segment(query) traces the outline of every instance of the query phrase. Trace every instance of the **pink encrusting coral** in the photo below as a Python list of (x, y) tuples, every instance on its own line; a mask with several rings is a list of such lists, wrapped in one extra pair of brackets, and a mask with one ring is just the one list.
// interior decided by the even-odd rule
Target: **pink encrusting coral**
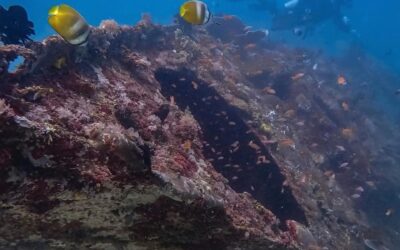
[[(147, 15), (137, 26), (119, 26), (113, 21), (106, 21), (92, 31), (85, 51), (68, 45), (57, 37), (49, 37), (41, 43), (32, 43), (26, 47), (6, 46), (0, 48), (0, 211), (0, 248), (21, 247), (35, 248), (108, 249), (325, 249), (355, 249), (363, 244), (358, 235), (369, 232), (365, 215), (347, 189), (354, 184), (348, 178), (357, 171), (360, 183), (386, 177), (371, 169), (368, 161), (373, 145), (361, 138), (366, 128), (358, 126), (366, 121), (353, 103), (346, 119), (339, 117), (343, 96), (336, 85), (318, 89), (320, 79), (327, 81), (334, 68), (327, 60), (318, 58), (321, 72), (310, 73), (304, 57), (313, 57), (312, 52), (291, 50), (265, 41), (266, 32), (231, 28), (241, 21), (234, 17), (223, 17), (220, 26), (192, 30), (190, 34), (178, 26), (154, 25)], [(18, 55), (24, 56), (26, 62), (15, 72), (8, 72), (9, 63)], [(340, 129), (358, 127), (350, 141), (342, 136)], [(352, 169), (345, 168), (344, 161), (351, 161)], [(354, 147), (354, 143), (363, 143), (364, 147)]]

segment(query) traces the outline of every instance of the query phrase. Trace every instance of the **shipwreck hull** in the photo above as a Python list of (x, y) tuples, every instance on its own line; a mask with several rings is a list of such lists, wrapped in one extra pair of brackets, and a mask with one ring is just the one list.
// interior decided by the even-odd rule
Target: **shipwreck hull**
[[(87, 48), (73, 48), (57, 37), (50, 37), (42, 43), (33, 43), (26, 47), (6, 46), (0, 48), (1, 71), (0, 112), (0, 198), (0, 247), (7, 249), (250, 249), (354, 249), (362, 247), (360, 236), (369, 226), (361, 218), (348, 194), (335, 182), (336, 192), (332, 194), (332, 173), (324, 174), (340, 159), (347, 159), (353, 152), (351, 138), (343, 138), (337, 132), (345, 124), (338, 114), (339, 110), (329, 102), (335, 89), (313, 91), (311, 85), (316, 83), (315, 78), (307, 76), (297, 82), (291, 78), (292, 72), (307, 70), (299, 57), (307, 53), (273, 48), (258, 36), (247, 36), (243, 30), (236, 31), (238, 39), (232, 43), (224, 43), (204, 31), (187, 36), (175, 27), (161, 27), (145, 20), (134, 27), (119, 27), (109, 21), (93, 30)], [(16, 72), (8, 72), (8, 65), (18, 54), (26, 59)], [(264, 94), (267, 86), (276, 89), (276, 95)], [(336, 145), (345, 145), (349, 152), (338, 152)], [(312, 150), (311, 143), (321, 144), (320, 149)], [(329, 78), (329, 69), (320, 76)], [(315, 151), (330, 152), (327, 157)], [(261, 129), (267, 122), (271, 130)], [(306, 120), (306, 128), (299, 122)]]

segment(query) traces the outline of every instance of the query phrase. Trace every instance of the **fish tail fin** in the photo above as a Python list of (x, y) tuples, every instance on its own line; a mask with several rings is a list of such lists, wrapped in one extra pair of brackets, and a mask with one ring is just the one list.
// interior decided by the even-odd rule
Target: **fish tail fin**
[[(206, 21), (205, 20), (205, 24), (208, 23), (212, 18), (213, 20), (213, 17), (212, 13), (209, 13)], [(215, 21), (215, 23), (216, 23), (216, 22)]]

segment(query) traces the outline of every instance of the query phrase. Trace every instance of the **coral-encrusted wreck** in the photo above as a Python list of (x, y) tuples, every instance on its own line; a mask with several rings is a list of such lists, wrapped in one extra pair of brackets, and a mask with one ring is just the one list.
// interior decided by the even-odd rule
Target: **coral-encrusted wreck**
[[(345, 98), (334, 84), (324, 89), (317, 87), (321, 78), (334, 80), (338, 69), (319, 57), (319, 70), (314, 73), (306, 59), (313, 54), (306, 51), (292, 51), (265, 41), (265, 32), (246, 30), (234, 16), (221, 17), (221, 24), (195, 30), (153, 24), (147, 17), (134, 27), (119, 26), (112, 21), (104, 21), (99, 28), (94, 28), (86, 48), (71, 47), (58, 37), (50, 37), (41, 43), (32, 43), (26, 47), (6, 46), (0, 48), (0, 247), (4, 249), (318, 249), (361, 249), (370, 225), (351, 198), (352, 192), (341, 187), (356, 188), (366, 181), (370, 186), (362, 189), (377, 189), (371, 179), (374, 174), (367, 159), (368, 147), (366, 141), (363, 148), (351, 146), (361, 141), (362, 128), (356, 126), (366, 120), (354, 111), (344, 115), (352, 122), (344, 124), (340, 102)], [(18, 56), (24, 57), (25, 61), (15, 72), (9, 72), (9, 63)], [(349, 184), (349, 177), (359, 170), (358, 181)], [(389, 234), (384, 240), (390, 244), (393, 240)], [(345, 161), (350, 162), (352, 169), (347, 171)]]

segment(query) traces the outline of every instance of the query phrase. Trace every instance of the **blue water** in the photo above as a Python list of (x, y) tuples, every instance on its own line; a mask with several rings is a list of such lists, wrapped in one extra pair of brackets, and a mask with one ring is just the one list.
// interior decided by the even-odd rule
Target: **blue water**
[[(157, 0), (137, 1), (117, 0), (111, 1), (105, 0), (89, 1), (67, 0), (62, 2), (50, 0), (36, 0), (32, 1), (20, 0), (1, 0), (3, 6), (18, 4), (24, 6), (27, 10), (31, 19), (35, 25), (36, 34), (35, 39), (40, 40), (55, 32), (47, 25), (47, 12), (50, 7), (56, 4), (65, 3), (74, 7), (86, 18), (91, 25), (96, 26), (104, 19), (113, 19), (122, 24), (135, 24), (140, 18), (142, 13), (150, 13), (155, 22), (165, 24), (172, 23), (173, 15), (177, 13), (180, 5), (183, 1), (173, 0), (163, 1)], [(347, 9), (343, 12), (350, 18), (352, 25), (357, 31), (359, 39), (370, 54), (391, 69), (400, 72), (400, 25), (400, 2), (396, 0), (377, 1), (373, 0), (354, 0), (352, 8)], [(317, 34), (304, 40), (294, 37), (286, 32), (275, 32), (271, 34), (271, 38), (284, 40), (297, 46), (317, 48), (323, 48), (326, 53), (337, 54), (346, 49), (348, 42), (352, 40), (351, 36), (343, 34), (330, 24), (326, 23), (318, 27)], [(250, 10), (247, 6), (252, 0), (215, 0), (207, 1), (212, 13), (224, 13), (237, 15), (249, 25), (259, 28), (270, 28), (270, 16), (267, 12)]]

